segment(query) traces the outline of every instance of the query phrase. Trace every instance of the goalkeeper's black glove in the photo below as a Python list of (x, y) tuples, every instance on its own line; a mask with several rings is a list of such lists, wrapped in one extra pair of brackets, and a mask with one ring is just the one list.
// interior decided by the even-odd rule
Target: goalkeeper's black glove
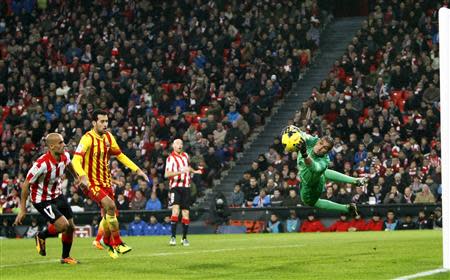
[(356, 182), (356, 185), (359, 186), (363, 187), (364, 186), (367, 184), (368, 184), (369, 179), (365, 177), (363, 178), (358, 178)]
[(306, 159), (308, 157), (306, 143), (305, 141), (301, 141), (297, 146), (298, 147), (301, 154), (304, 159)]

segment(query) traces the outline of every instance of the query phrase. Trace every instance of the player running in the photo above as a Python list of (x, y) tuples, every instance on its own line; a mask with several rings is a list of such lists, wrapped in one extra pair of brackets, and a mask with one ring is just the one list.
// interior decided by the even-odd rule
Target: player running
[(101, 242), (103, 246), (112, 258), (118, 258), (119, 254), (124, 254), (131, 251), (132, 248), (124, 243), (120, 237), (119, 224), (116, 214), (117, 212), (114, 200), (114, 195), (111, 184), (111, 176), (109, 162), (111, 156), (115, 156), (123, 164), (129, 168), (138, 175), (142, 177), (148, 182), (148, 178), (146, 174), (124, 154), (121, 150), (112, 134), (107, 130), (108, 126), (108, 119), (107, 112), (100, 110), (95, 110), (92, 115), (92, 122), (93, 128), (88, 132), (83, 135), (77, 148), (73, 160), (73, 166), (76, 172), (80, 177), (81, 184), (88, 186), (89, 191), (87, 195), (93, 200), (97, 202), (103, 209), (100, 225), (103, 229), (103, 238)]
[(325, 188), (325, 184), (327, 180), (358, 185), (364, 185), (368, 182), (366, 178), (359, 178), (351, 177), (341, 173), (328, 169), (330, 160), (328, 154), (335, 144), (331, 137), (327, 136), (320, 138), (305, 133), (297, 127), (291, 125), (283, 130), (283, 134), (288, 133), (300, 133), (300, 137), (296, 138), (295, 143), (293, 143), (294, 150), (300, 152), (297, 159), (298, 175), (301, 179), (301, 196), (302, 200), (306, 205), (323, 209), (349, 213), (356, 215), (358, 214), (357, 206), (353, 203), (345, 205), (336, 203), (325, 199), (319, 199)]
[(64, 150), (65, 144), (62, 135), (55, 133), (49, 133), (46, 138), (46, 144), (49, 151), (38, 158), (33, 164), (27, 175), (26, 179), (22, 186), (20, 210), (13, 224), (20, 225), (27, 214), (26, 202), (31, 190), (31, 201), (33, 205), (50, 223), (44, 231), (39, 232), (35, 235), (36, 249), (40, 255), (46, 256), (46, 238), (58, 236), (58, 233), (62, 233), (62, 256), (60, 262), (63, 264), (78, 264), (79, 262), (70, 256), (70, 252), (72, 245), (74, 227), (73, 214), (70, 206), (62, 193), (61, 178), (66, 168), (74, 176), (69, 153)]

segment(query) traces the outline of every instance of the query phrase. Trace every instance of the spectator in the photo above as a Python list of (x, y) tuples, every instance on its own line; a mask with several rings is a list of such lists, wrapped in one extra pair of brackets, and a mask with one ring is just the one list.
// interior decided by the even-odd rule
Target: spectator
[(442, 211), (440, 207), (436, 207), (434, 211), (434, 224), (433, 228), (436, 229), (441, 229), (442, 227)]
[(382, 203), (383, 201), (382, 197), (383, 197), (381, 192), (381, 188), (379, 185), (375, 185), (373, 186), (373, 190), (370, 194), (369, 200), (369, 204), (373, 205), (377, 205)]
[(341, 213), (340, 216), (339, 220), (338, 220), (334, 223), (328, 228), (328, 231), (333, 232), (344, 232), (349, 231), (350, 226), (350, 222), (348, 222), (346, 213)]
[(232, 194), (231, 195), (231, 202), (230, 206), (233, 207), (240, 207), (243, 205), (244, 201), (244, 194), (241, 190), (241, 186), (239, 184), (235, 184), (234, 190)]
[(300, 220), (297, 215), (295, 210), (290, 210), (290, 213), (288, 218), (286, 221), (286, 232), (298, 232), (300, 228)]
[(259, 194), (259, 195), (254, 197), (252, 205), (257, 208), (264, 207), (270, 207), (271, 205), (270, 196), (266, 194), (266, 190), (264, 189), (262, 189)]
[(120, 193), (117, 197), (116, 204), (117, 208), (119, 211), (128, 210), (130, 209), (129, 203), (125, 197), (124, 194)]
[(330, 200), (331, 201), (336, 202), (337, 199), (335, 195), (334, 196), (334, 191), (332, 187), (327, 187), (326, 190), (326, 192), (322, 194), (321, 198), (324, 199)]
[(428, 185), (424, 184), (422, 186), (422, 191), (419, 193), (418, 193), (414, 202), (415, 204), (426, 203), (435, 203), (436, 201), (435, 197), (434, 196), (431, 192)]
[(145, 224), (144, 229), (144, 235), (148, 235), (146, 236), (153, 235), (162, 235), (162, 227), (160, 223), (159, 223), (154, 215), (152, 215), (151, 217), (150, 215), (149, 223), (147, 224), (143, 223)]
[(152, 211), (161, 210), (162, 208), (162, 207), (161, 203), (157, 197), (156, 192), (152, 192), (151, 195), (150, 199), (147, 202), (145, 208), (145, 210)]
[(14, 229), (10, 224), (8, 220), (7, 219), (3, 219), (2, 224), (0, 228), (0, 238), (15, 238), (16, 236)]
[(146, 203), (146, 201), (145, 196), (144, 196), (142, 191), (141, 190), (137, 190), (135, 193), (135, 197), (133, 199), (130, 203), (130, 209), (133, 210), (144, 210)]
[(349, 226), (348, 231), (353, 231), (351, 232), (358, 231), (365, 231), (367, 227), (365, 220), (363, 219), (361, 215), (356, 215), (352, 221), (351, 221)]
[(161, 235), (170, 235), (171, 233), (171, 229), (170, 216), (165, 216), (164, 219), (163, 223), (161, 225)]
[(300, 206), (300, 201), (299, 197), (296, 192), (295, 189), (291, 189), (290, 188), (288, 197), (283, 200), (283, 202), (282, 206), (285, 207), (295, 207)]
[[(99, 211), (99, 209), (98, 204), (93, 202), (90, 198), (87, 198), (84, 205), (84, 211), (89, 211), (93, 212), (95, 211)], [(118, 205), (117, 203), (116, 205)]]
[(253, 200), (257, 195), (258, 197), (260, 189), (257, 181), (255, 177), (251, 177), (249, 186), (247, 189), (243, 189), (245, 197), (245, 200), (248, 201), (253, 202)]
[(136, 214), (134, 218), (134, 221), (129, 224), (128, 227), (128, 235), (131, 236), (140, 236), (145, 235), (145, 229), (147, 225), (144, 221), (141, 220), (141, 216), (138, 214)]
[(25, 233), (25, 237), (28, 238), (34, 238), (37, 233), (39, 232), (40, 228), (36, 219), (32, 217), (31, 224), (27, 229)]
[(81, 208), (85, 207), (84, 206), (84, 203), (82, 199), (78, 194), (79, 193), (74, 193), (70, 199), (70, 205), (73, 206), (77, 206)]
[(278, 215), (272, 213), (270, 217), (270, 219), (267, 223), (265, 230), (265, 232), (270, 233), (280, 233), (284, 232), (284, 228), (282, 223), (283, 222), (279, 221)]
[(415, 222), (412, 219), (411, 215), (406, 215), (403, 223), (401, 223), (400, 227), (397, 229), (402, 230), (412, 230), (417, 228), (417, 226)]
[(169, 191), (165, 184), (163, 182), (159, 182), (157, 185), (156, 193), (159, 200), (160, 200), (162, 207), (162, 208), (166, 209), (168, 205), (168, 201)]
[(347, 204), (351, 203), (351, 197), (349, 193), (347, 191), (345, 187), (341, 187), (336, 197), (336, 201), (334, 202), (341, 204)]
[(433, 229), (433, 227), (434, 221), (426, 216), (426, 214), (424, 210), (420, 210), (418, 214), (417, 222), (416, 222), (418, 230), (419, 229)]
[(284, 200), (279, 189), (275, 189), (271, 198), (271, 206), (274, 207), (281, 207), (283, 204), (283, 200)]
[(352, 200), (353, 203), (362, 204), (366, 203), (368, 202), (368, 198), (367, 194), (363, 191), (362, 186), (356, 186), (356, 193), (353, 195)]
[(411, 188), (407, 187), (404, 190), (403, 201), (404, 203), (409, 204), (413, 204), (415, 200), (415, 196), (411, 190)]
[(300, 229), (301, 232), (320, 232), (325, 231), (325, 229), (324, 225), (320, 222), (321, 221), (316, 219), (314, 213), (310, 212), (307, 216), (307, 219), (303, 221), (303, 222)]
[(395, 216), (395, 214), (393, 210), (388, 210), (386, 216), (386, 220), (384, 221), (384, 225), (383, 227), (385, 231), (393, 231), (398, 229), (400, 225), (398, 220)]
[(392, 186), (390, 192), (387, 194), (386, 195), (384, 200), (384, 204), (398, 204), (402, 202), (403, 196), (399, 191), (398, 192), (397, 186)]
[(367, 231), (382, 231), (383, 229), (384, 224), (380, 217), (380, 215), (378, 212), (374, 212), (372, 216), (371, 220), (368, 221), (366, 228)]

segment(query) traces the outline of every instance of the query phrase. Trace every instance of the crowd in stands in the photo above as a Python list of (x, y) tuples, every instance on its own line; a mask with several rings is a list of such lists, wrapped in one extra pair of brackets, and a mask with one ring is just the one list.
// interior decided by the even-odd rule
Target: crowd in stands
[(294, 210), (291, 210), (288, 218), (283, 221), (277, 214), (273, 213), (262, 231), (268, 233), (297, 232), (343, 232), (366, 231), (383, 231), (423, 229), (442, 229), (442, 209), (438, 207), (428, 215), (424, 210), (420, 210), (415, 220), (411, 215), (407, 215), (401, 220), (397, 218), (393, 210), (388, 210), (384, 220), (378, 212), (374, 212), (371, 218), (366, 221), (362, 216), (358, 215), (349, 221), (348, 215), (344, 213), (340, 214), (339, 219), (327, 227), (311, 212), (307, 214), (307, 218), (302, 222)]
[[(146, 171), (151, 179), (149, 184), (139, 181), (114, 160), (111, 166), (116, 196), (119, 210), (167, 208), (167, 184), (163, 178), (165, 159), (170, 151), (170, 143), (176, 138), (182, 138), (193, 165), (204, 167), (204, 174), (193, 177), (192, 199), (199, 195), (205, 187), (210, 187), (213, 181), (242, 148), (247, 137), (256, 126), (263, 124), (275, 101), (288, 91), (309, 63), (320, 42), (320, 29), (331, 17), (317, 5), (317, 1), (266, 1), (256, 0), (234, 1), (172, 1), (129, 0), (103, 1), (12, 0), (0, 2), (0, 173), (3, 174), (0, 193), (0, 206), (5, 213), (16, 211), (19, 201), (20, 186), (34, 159), (45, 150), (43, 139), (49, 132), (58, 132), (64, 136), (69, 153), (74, 151), (81, 136), (91, 128), (90, 115), (97, 108), (108, 111), (111, 131), (125, 154)], [(62, 181), (71, 205), (87, 210), (97, 210), (96, 204), (84, 198), (80, 192), (72, 186), (70, 177)]]
[[(442, 187), (441, 182), (441, 162), (439, 76), (438, 12), (443, 1), (410, 1), (378, 0), (371, 2), (370, 13), (340, 59), (339, 57), (321, 83), (312, 89), (310, 98), (303, 103), (291, 121), (285, 125), (294, 124), (311, 135), (331, 135), (335, 140), (335, 145), (329, 155), (331, 160), (330, 168), (351, 176), (369, 178), (368, 187), (355, 187), (349, 184), (328, 183), (322, 197), (335, 202), (365, 204), (432, 203), (441, 202)], [(251, 167), (236, 184), (230, 205), (237, 207), (291, 206), (302, 204), (297, 192), (302, 185), (297, 176), (296, 153), (285, 154), (278, 136), (267, 152), (254, 161)]]

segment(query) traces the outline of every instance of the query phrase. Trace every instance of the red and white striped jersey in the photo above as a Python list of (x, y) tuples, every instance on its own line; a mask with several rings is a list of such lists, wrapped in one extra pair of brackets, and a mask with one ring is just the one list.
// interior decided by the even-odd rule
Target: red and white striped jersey
[(37, 159), (33, 164), (27, 175), (27, 179), (30, 183), (31, 200), (33, 204), (54, 199), (62, 194), (61, 181), (61, 176), (64, 172), (66, 167), (70, 162), (70, 155), (68, 152), (64, 152), (60, 157), (60, 161), (58, 163), (49, 151)]
[[(184, 168), (189, 167), (189, 158), (188, 154), (184, 152), (180, 154), (172, 152), (166, 160), (166, 164), (165, 171), (180, 172)], [(169, 188), (178, 187), (190, 187), (191, 176), (189, 171), (188, 173), (184, 173), (180, 175), (169, 177)]]

